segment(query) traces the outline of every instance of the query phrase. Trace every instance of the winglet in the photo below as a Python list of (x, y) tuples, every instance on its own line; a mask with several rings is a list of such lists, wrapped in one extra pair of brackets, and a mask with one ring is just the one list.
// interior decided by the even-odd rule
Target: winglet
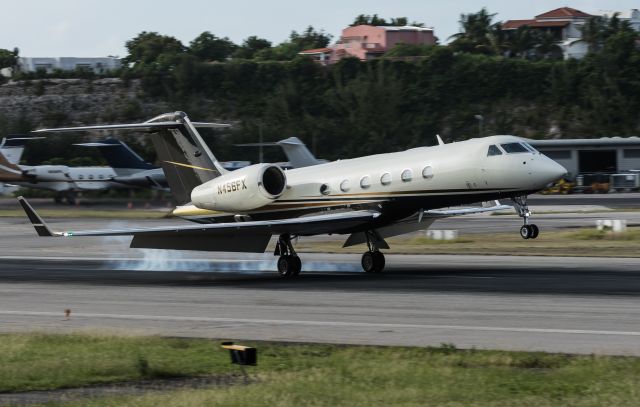
[(439, 145), (443, 145), (445, 144), (439, 134), (437, 135), (436, 136), (437, 140)]
[(23, 208), (34, 227), (36, 231), (40, 237), (50, 237), (58, 234), (52, 232), (41, 217), (37, 213), (27, 201), (24, 197), (20, 196), (17, 199)]

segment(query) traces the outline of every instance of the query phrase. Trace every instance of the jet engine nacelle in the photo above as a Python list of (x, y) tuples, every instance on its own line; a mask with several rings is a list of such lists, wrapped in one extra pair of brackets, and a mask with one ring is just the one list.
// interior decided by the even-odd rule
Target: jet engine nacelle
[(37, 166), (25, 169), (23, 172), (24, 175), (37, 181), (69, 181), (69, 167), (65, 166), (55, 165), (44, 165), (40, 166)]
[(255, 164), (220, 176), (193, 189), (191, 196), (192, 201), (195, 206), (204, 209), (236, 213), (248, 211), (259, 208), (273, 202), (286, 190), (286, 175), (280, 167), (270, 164)]

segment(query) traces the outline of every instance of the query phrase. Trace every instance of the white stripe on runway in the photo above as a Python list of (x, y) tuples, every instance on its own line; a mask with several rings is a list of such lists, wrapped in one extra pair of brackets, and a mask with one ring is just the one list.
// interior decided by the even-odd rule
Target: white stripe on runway
[[(284, 320), (263, 319), (223, 318), (176, 316), (168, 316), (113, 314), (89, 313), (73, 313), (72, 318), (93, 318), (116, 319), (166, 321), (185, 322), (237, 323), (279, 325), (323, 326), (344, 327), (398, 328), (420, 329), (462, 330), (479, 331), (491, 331), (525, 333), (565, 334), (588, 335), (640, 336), (640, 332), (632, 331), (589, 330), (571, 329), (541, 328), (509, 327), (475, 326), (451, 325), (411, 324), (376, 323), (358, 322), (326, 321)], [(0, 315), (63, 317), (62, 313), (56, 312), (10, 311), (0, 311)]]

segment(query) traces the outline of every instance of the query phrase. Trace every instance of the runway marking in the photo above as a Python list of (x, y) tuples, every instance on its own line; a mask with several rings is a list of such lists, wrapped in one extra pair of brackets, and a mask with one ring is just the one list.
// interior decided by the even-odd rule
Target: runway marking
[[(640, 336), (640, 332), (634, 331), (588, 330), (577, 329), (531, 328), (483, 326), (416, 324), (373, 323), (361, 322), (323, 321), (288, 320), (209, 317), (169, 316), (162, 316), (129, 314), (74, 313), (71, 319), (86, 318), (96, 318), (165, 321), (183, 322), (187, 321), (192, 322), (232, 323), (296, 325), (309, 326), (355, 327), (382, 328), (439, 329), (502, 332), (531, 333), (560, 334), (593, 335), (634, 336)], [(61, 312), (13, 311), (0, 311), (0, 315), (62, 317)]]

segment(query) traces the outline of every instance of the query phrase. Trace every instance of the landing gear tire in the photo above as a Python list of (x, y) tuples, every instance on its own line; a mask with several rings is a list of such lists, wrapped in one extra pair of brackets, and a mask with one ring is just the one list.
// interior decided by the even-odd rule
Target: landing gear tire
[(383, 253), (376, 251), (369, 251), (364, 253), (361, 260), (361, 264), (364, 271), (368, 273), (377, 273), (382, 272), (385, 266), (385, 259)]
[(519, 216), (523, 218), (524, 224), (520, 229), (520, 234), (523, 239), (536, 239), (539, 234), (539, 229), (537, 225), (528, 223), (531, 213), (528, 208), (527, 203), (527, 196), (520, 196), (518, 197), (513, 197), (512, 199), (515, 208)]
[(296, 255), (294, 255), (293, 257), (292, 255), (292, 260), (294, 267), (292, 276), (297, 276), (300, 274), (302, 265), (300, 257)]
[(288, 234), (282, 234), (279, 238), (274, 254), (280, 256), (278, 260), (277, 267), (279, 275), (283, 277), (294, 277), (300, 274), (302, 266), (301, 260), (295, 251), (291, 242), (291, 236)]
[(536, 224), (533, 224), (529, 225), (523, 225), (520, 229), (520, 234), (523, 239), (535, 239), (538, 237), (539, 233), (539, 229)]
[(290, 277), (295, 275), (295, 262), (293, 256), (288, 255), (284, 255), (279, 258), (277, 265), (278, 269), (278, 273), (283, 277)]

